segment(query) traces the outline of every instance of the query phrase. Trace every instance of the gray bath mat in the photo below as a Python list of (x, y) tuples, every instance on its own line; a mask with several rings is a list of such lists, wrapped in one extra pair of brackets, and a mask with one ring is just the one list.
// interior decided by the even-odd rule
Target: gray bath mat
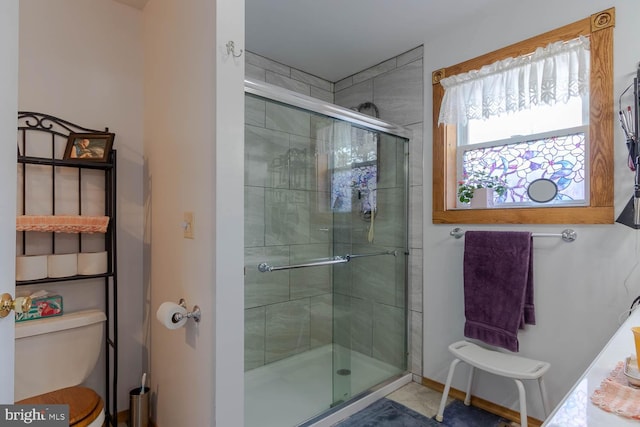
[(438, 427), (442, 425), (432, 419), (426, 417), (394, 401), (383, 398), (357, 413), (337, 424), (335, 427)]

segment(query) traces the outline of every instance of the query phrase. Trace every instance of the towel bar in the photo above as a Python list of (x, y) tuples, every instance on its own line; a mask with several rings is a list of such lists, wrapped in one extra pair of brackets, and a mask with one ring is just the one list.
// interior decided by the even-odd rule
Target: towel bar
[[(577, 233), (572, 229), (566, 229), (559, 233), (532, 233), (532, 237), (560, 237), (565, 242), (574, 242), (577, 238)], [(459, 228), (455, 228), (450, 231), (450, 235), (457, 239), (459, 239), (464, 236), (465, 230)]]

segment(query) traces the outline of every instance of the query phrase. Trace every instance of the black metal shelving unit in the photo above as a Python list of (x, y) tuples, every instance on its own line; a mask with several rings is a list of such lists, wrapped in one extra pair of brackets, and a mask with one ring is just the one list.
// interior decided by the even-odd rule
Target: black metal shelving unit
[[(107, 319), (105, 327), (105, 426), (117, 427), (117, 383), (118, 371), (117, 282), (116, 207), (116, 150), (111, 150), (106, 160), (98, 162), (78, 159), (70, 160), (63, 160), (63, 155), (70, 133), (109, 134), (108, 127), (103, 131), (83, 127), (62, 119), (44, 113), (21, 111), (18, 114), (18, 140), (17, 155), (19, 184), (22, 188), (18, 208), (21, 215), (29, 213), (27, 197), (29, 191), (27, 177), (33, 164), (41, 174), (43, 169), (50, 168), (51, 207), (49, 215), (56, 215), (56, 192), (61, 193), (59, 185), (56, 181), (61, 170), (77, 170), (77, 188), (63, 190), (67, 192), (74, 191), (77, 196), (78, 215), (82, 215), (83, 203), (83, 171), (87, 170), (102, 171), (104, 175), (104, 215), (109, 217), (109, 223), (104, 238), (104, 249), (107, 253), (107, 273), (101, 274), (17, 281), (15, 286), (34, 285), (58, 282), (73, 282), (102, 280), (104, 285), (105, 311)], [(22, 231), (16, 238), (21, 239), (22, 255), (26, 255), (28, 247), (27, 236), (30, 232)], [(56, 232), (48, 233), (50, 241), (50, 254), (56, 254)], [(82, 252), (83, 234), (79, 233), (77, 237), (77, 252)]]

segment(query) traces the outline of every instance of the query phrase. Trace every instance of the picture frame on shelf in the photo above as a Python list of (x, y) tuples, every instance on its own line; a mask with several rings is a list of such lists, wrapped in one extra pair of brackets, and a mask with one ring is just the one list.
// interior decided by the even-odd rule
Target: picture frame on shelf
[(112, 148), (115, 133), (71, 133), (68, 138), (63, 158), (63, 160), (82, 161), (107, 162)]

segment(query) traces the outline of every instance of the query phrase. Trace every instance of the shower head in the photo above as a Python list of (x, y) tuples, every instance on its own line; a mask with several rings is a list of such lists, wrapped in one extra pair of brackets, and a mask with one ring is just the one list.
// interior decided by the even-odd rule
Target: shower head
[(363, 110), (371, 110), (373, 111), (373, 115), (374, 117), (379, 118), (379, 110), (377, 106), (372, 102), (365, 102), (358, 105), (355, 109), (359, 112), (363, 112)]

